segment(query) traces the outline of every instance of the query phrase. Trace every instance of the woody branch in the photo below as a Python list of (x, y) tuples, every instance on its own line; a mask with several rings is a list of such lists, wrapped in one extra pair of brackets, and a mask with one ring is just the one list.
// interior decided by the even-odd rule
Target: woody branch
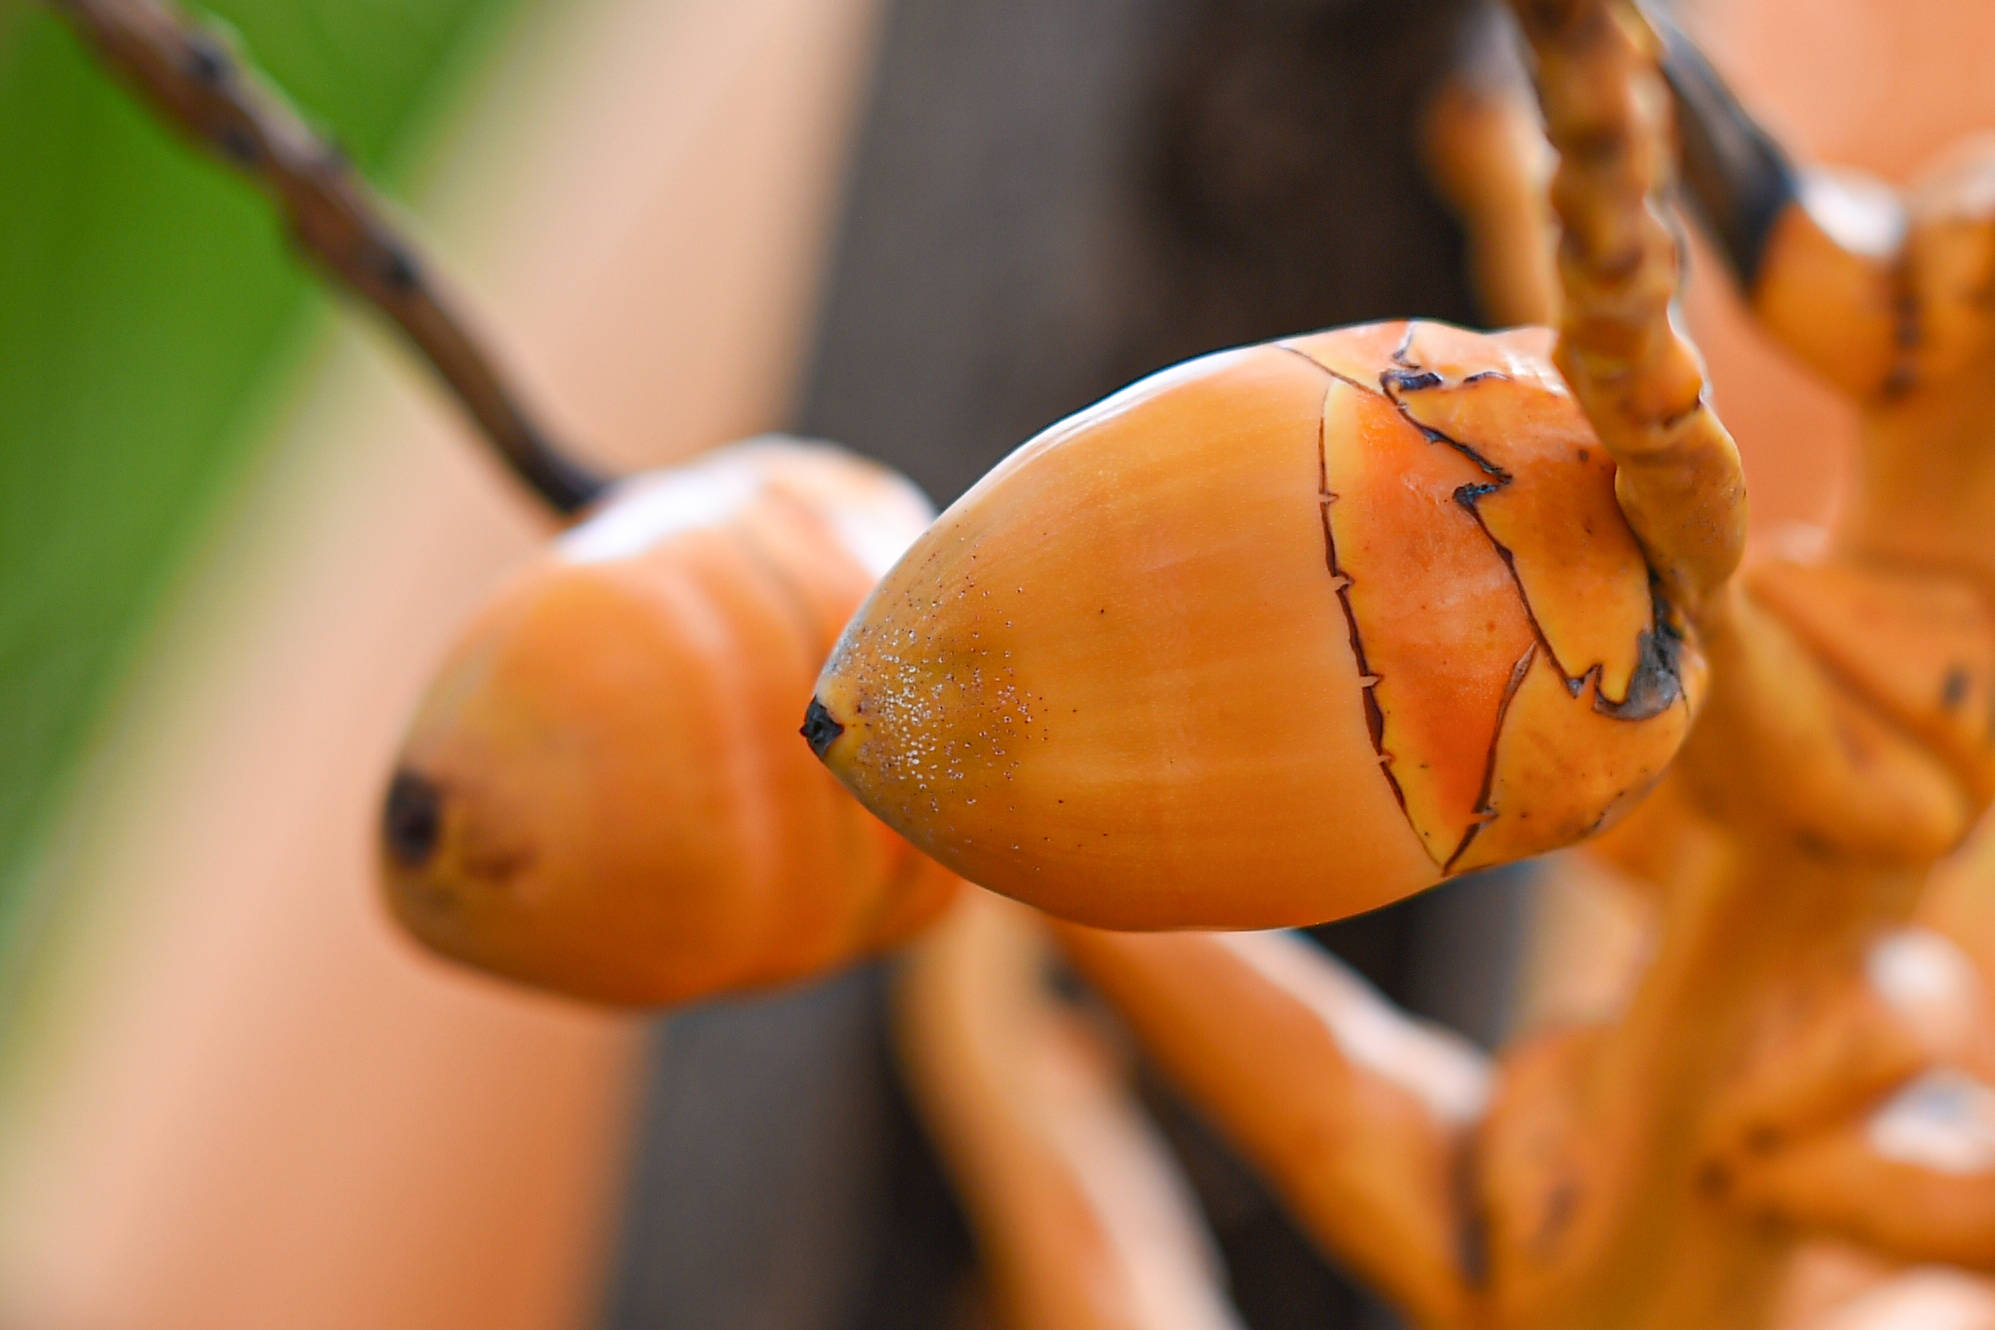
[(156, 0), (48, 0), (99, 60), (133, 90), (152, 111), (257, 185), (280, 211), (298, 248), (345, 288), (392, 319), (443, 379), (513, 473), (558, 513), (575, 513), (602, 492), (606, 479), (569, 457), (538, 424), (480, 339), (336, 148), (312, 131), (284, 101), (253, 75), (217, 37)]

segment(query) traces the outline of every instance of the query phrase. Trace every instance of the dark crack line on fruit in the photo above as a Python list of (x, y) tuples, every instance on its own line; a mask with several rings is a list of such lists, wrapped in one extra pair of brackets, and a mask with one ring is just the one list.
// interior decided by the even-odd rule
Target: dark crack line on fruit
[(1444, 378), (1436, 371), (1403, 368), (1386, 370), (1381, 373), (1381, 384), (1389, 397), (1393, 388), (1403, 391), (1419, 391), (1444, 385)]
[(1498, 811), (1490, 803), (1497, 767), (1498, 755), (1508, 711), (1514, 698), (1520, 689), (1537, 655), (1539, 644), (1534, 642), (1520, 657), (1513, 668), (1498, 706), (1474, 811), (1476, 820), (1467, 828), (1457, 846), (1442, 866), (1444, 873), (1451, 873), (1482, 829), (1497, 819)]
[(1380, 373), (1380, 395), (1390, 402), (1407, 424), (1418, 431), (1428, 442), (1446, 446), (1463, 456), (1490, 478), (1487, 482), (1463, 484), (1455, 489), (1452, 497), (1472, 520), (1502, 562), (1511, 581), (1537, 645), (1542, 648), (1571, 696), (1580, 696), (1588, 677), (1597, 677), (1603, 668), (1599, 663), (1575, 677), (1559, 659), (1539, 621), (1517, 568), (1512, 551), (1490, 531), (1478, 505), (1479, 500), (1512, 484), (1515, 476), (1485, 457), (1473, 447), (1417, 420), (1394, 389), (1417, 391), (1445, 385), (1445, 380), (1433, 371), (1416, 370), (1412, 372), (1389, 370)]
[[(1330, 392), (1327, 388), (1318, 415), (1319, 509), (1326, 550), (1326, 560), (1346, 622), (1352, 651), (1362, 680), (1368, 730), (1384, 776), (1423, 851), (1446, 873), (1488, 817), (1471, 826), (1446, 862), (1434, 854), (1408, 806), (1404, 792), (1391, 768), (1392, 758), (1384, 744), (1384, 715), (1375, 695), (1378, 677), (1369, 670), (1355, 613), (1347, 591), (1354, 580), (1338, 566), (1329, 506), (1337, 498), (1329, 488), (1326, 428)], [(1500, 479), (1480, 487), (1466, 486), (1455, 495), (1506, 563), (1534, 632), (1534, 644), (1526, 654), (1526, 663), (1541, 644), (1552, 657), (1509, 559), (1509, 552), (1490, 534), (1463, 490), (1492, 491), (1511, 478), (1473, 453), (1472, 449), (1460, 448), (1487, 473)], [(1281, 346), (1333, 380), (1362, 393), (1389, 402), (1405, 420), (1434, 442), (1436, 432), (1426, 430), (1382, 387), (1373, 387), (1330, 368), (1294, 347)], [(1485, 765), (1485, 789), (1477, 807), (1480, 814), (1493, 778), (1496, 747), (1510, 699), (1522, 678), (1513, 678), (1501, 702)], [(1411, 330), (1395, 356), (1402, 355), (1412, 336)]]
[(1400, 393), (1422, 391), (1446, 386), (1446, 380), (1436, 371), (1416, 369), (1384, 370), (1380, 376), (1380, 393), (1393, 404), (1405, 421), (1417, 430), (1431, 443), (1439, 443), (1454, 449), (1496, 482), (1491, 489), (1507, 486), (1515, 479), (1508, 471), (1488, 459), (1472, 446), (1420, 421), (1412, 415)]
[[(1369, 396), (1379, 398), (1387, 397), (1378, 388), (1363, 382), (1322, 363), (1296, 347), (1283, 343), (1275, 343), (1275, 348), (1295, 356), (1314, 369), (1334, 380)], [(1327, 410), (1327, 392), (1325, 399)]]
[[(1359, 675), (1369, 737), (1379, 761), (1379, 769), (1402, 813), (1425, 848), (1406, 802), (1405, 794), (1392, 769), (1392, 759), (1384, 745), (1384, 717), (1376, 695), (1377, 676), (1370, 670), (1359, 625), (1349, 594), (1353, 580), (1338, 563), (1330, 510), (1337, 499), (1328, 482), (1326, 420), (1331, 388), (1326, 388), (1318, 414), (1318, 507), (1325, 552), (1325, 561), (1347, 628), (1349, 645)], [(1331, 375), (1342, 382), (1342, 375)]]
[[(1508, 471), (1485, 457), (1474, 447), (1422, 422), (1413, 416), (1401, 394), (1447, 387), (1447, 380), (1439, 372), (1425, 368), (1405, 358), (1412, 337), (1410, 331), (1407, 340), (1393, 356), (1401, 368), (1381, 371), (1378, 393), (1392, 404), (1404, 420), (1430, 442), (1442, 444), (1456, 451), (1489, 476), (1496, 483), (1479, 488), (1478, 496), (1510, 484), (1514, 478)], [(1500, 375), (1501, 371), (1482, 371), (1465, 377), (1458, 386), (1465, 386), (1480, 381), (1490, 375)]]
[(1400, 342), (1393, 352), (1391, 358), (1397, 364), (1406, 368), (1417, 368), (1410, 358), (1411, 346), (1420, 327), (1419, 321), (1409, 321)]
[(1465, 484), (1454, 490), (1453, 499), (1469, 516), (1502, 562), (1513, 585), (1537, 646), (1542, 647), (1570, 696), (1579, 697), (1589, 678), (1597, 679), (1604, 669), (1598, 662), (1578, 676), (1573, 676), (1561, 663), (1539, 621), (1516, 567), (1513, 552), (1490, 531), (1477, 505), (1481, 498), (1502, 488), (1502, 483), (1491, 482), (1479, 484)]
[(1489, 483), (1458, 486), (1453, 496), (1469, 515), (1503, 562), (1532, 631), (1572, 697), (1582, 696), (1590, 680), (1595, 686), (1594, 710), (1615, 719), (1642, 720), (1661, 714), (1681, 695), (1680, 662), (1682, 639), (1673, 624), (1659, 585), (1651, 572), (1652, 625), (1637, 634), (1637, 661), (1621, 701), (1610, 699), (1598, 689), (1604, 666), (1598, 661), (1576, 675), (1559, 659), (1542, 627), (1516, 567), (1513, 552), (1490, 531), (1478, 507), (1479, 499), (1512, 483), (1514, 477), (1471, 446), (1414, 418), (1406, 403), (1395, 391), (1422, 391), (1446, 385), (1443, 376), (1403, 360), (1404, 368), (1380, 373), (1380, 393), (1392, 403), (1403, 419), (1429, 441), (1451, 447), (1491, 478)]
[[(1468, 445), (1418, 421), (1392, 389), (1414, 391), (1445, 386), (1445, 378), (1406, 359), (1417, 325), (1412, 325), (1393, 356), (1402, 368), (1383, 371), (1376, 389), (1328, 366), (1295, 347), (1277, 342), (1277, 348), (1294, 355), (1335, 382), (1391, 403), (1402, 419), (1429, 441), (1453, 448), (1489, 477), (1489, 481), (1459, 486), (1453, 496), (1504, 563), (1534, 638), (1513, 669), (1500, 701), (1475, 809), (1476, 819), (1444, 862), (1427, 850), (1445, 874), (1451, 872), (1482, 830), (1499, 816), (1489, 804), (1506, 714), (1541, 648), (1571, 695), (1580, 696), (1590, 680), (1595, 686), (1594, 710), (1616, 719), (1648, 719), (1684, 698), (1679, 667), (1681, 641), (1656, 577), (1651, 573), (1652, 627), (1638, 634), (1638, 661), (1623, 702), (1613, 703), (1599, 693), (1600, 662), (1575, 678), (1562, 666), (1539, 622), (1508, 547), (1492, 534), (1477, 506), (1479, 499), (1512, 483), (1515, 477)], [(1385, 779), (1417, 839), (1427, 849), (1392, 767), (1392, 758), (1384, 743), (1384, 716), (1376, 696), (1377, 677), (1370, 671), (1349, 590), (1354, 580), (1338, 564), (1329, 506), (1338, 499), (1329, 486), (1326, 430), (1330, 389), (1326, 389), (1318, 414), (1318, 503), (1328, 568), (1347, 627), (1351, 650), (1361, 678), (1369, 735)], [(1643, 707), (1634, 705), (1644, 679), (1661, 684)], [(1491, 369), (1466, 377), (1463, 385), (1492, 377), (1507, 382), (1511, 376)]]

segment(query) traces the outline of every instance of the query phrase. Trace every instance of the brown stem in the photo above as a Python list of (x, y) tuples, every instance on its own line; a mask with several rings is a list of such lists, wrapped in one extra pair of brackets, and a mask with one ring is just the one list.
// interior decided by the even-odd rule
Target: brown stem
[(299, 249), (355, 294), (393, 319), (443, 378), (517, 477), (560, 513), (572, 513), (592, 502), (606, 488), (606, 478), (566, 455), (534, 421), (491, 357), (337, 149), (311, 131), (290, 107), (244, 67), (218, 38), (156, 0), (48, 0), (103, 63), (141, 96), (154, 112), (259, 186), (281, 212)]

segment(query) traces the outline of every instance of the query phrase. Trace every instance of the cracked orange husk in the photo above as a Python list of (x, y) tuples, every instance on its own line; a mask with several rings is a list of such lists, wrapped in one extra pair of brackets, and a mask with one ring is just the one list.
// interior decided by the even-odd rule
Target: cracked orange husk
[(1062, 916), (1111, 927), (1270, 926), (1310, 923), (1379, 906), (1457, 873), (1564, 846), (1607, 824), (1656, 780), (1686, 733), (1704, 668), (1654, 581), (1614, 499), (1614, 470), (1550, 363), (1547, 331), (1477, 334), (1434, 323), (1391, 322), (1219, 353), (1163, 372), (1050, 429), (1004, 461), (911, 547), (846, 629), (820, 678), (805, 732), (830, 768), (889, 825), (969, 879)]
[(923, 526), (931, 510), (911, 485), (885, 469), (830, 447), (763, 441), (726, 448), (692, 465), (629, 481), (492, 599), (452, 650), (407, 734), (385, 807), (381, 859), (387, 898), (398, 920), (430, 949), (498, 974), (598, 1001), (669, 1003), (804, 977), (897, 942), (937, 913), (956, 882), (863, 810), (795, 743), (795, 719), (830, 641), (882, 569)]

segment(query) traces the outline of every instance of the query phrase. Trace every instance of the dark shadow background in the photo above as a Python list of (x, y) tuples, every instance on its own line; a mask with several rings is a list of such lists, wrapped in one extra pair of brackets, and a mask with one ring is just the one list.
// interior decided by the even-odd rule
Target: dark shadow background
[[(1199, 352), (1308, 329), (1413, 313), (1473, 324), (1459, 236), (1422, 179), (1414, 136), (1423, 99), (1463, 41), (1470, 0), (899, 0), (892, 4), (798, 427), (882, 457), (945, 502), (1037, 429), (1147, 372)], [(770, 1001), (714, 1007), (675, 1018), (657, 1037), (621, 1247), (603, 1323), (615, 1330), (905, 1330), (973, 1324), (973, 1261), (961, 1220), (895, 1084), (885, 1042), (882, 975), (877, 968)], [(1493, 1041), (1518, 923), (1519, 882), (1515, 875), (1459, 883), (1317, 934), (1403, 1004)], [(1389, 1326), (1394, 1321), (1310, 1251), (1260, 1187), (1162, 1089), (1147, 1091), (1200, 1193), (1229, 1263), (1236, 1299), (1255, 1330)]]

